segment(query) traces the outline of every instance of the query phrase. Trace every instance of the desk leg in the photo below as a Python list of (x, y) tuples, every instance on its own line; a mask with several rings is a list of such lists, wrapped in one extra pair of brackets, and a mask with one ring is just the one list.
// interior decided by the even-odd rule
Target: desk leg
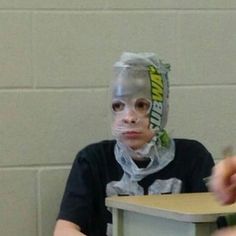
[(212, 234), (216, 229), (216, 223), (195, 223), (195, 234), (193, 235), (198, 236), (208, 236)]
[(123, 211), (115, 208), (113, 208), (112, 211), (112, 223), (113, 221), (112, 226), (113, 224), (112, 228), (112, 232), (113, 232), (112, 236), (123, 236)]

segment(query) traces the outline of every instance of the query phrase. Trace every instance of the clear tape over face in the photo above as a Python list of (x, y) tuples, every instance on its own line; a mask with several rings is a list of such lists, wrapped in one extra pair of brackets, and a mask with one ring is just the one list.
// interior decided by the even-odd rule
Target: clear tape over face
[(112, 108), (113, 114), (119, 116), (119, 115), (122, 116), (126, 113), (131, 111), (135, 112), (137, 116), (141, 117), (145, 117), (149, 114), (152, 104), (152, 103), (149, 99), (143, 98), (138, 98), (130, 101), (126, 101), (121, 99), (116, 99), (112, 100)]
[[(138, 98), (136, 99), (124, 99), (126, 100), (118, 99), (113, 99), (112, 103), (112, 107), (113, 115), (116, 119), (116, 121), (118, 120), (113, 127), (113, 135), (117, 137), (118, 137), (120, 133), (123, 133), (133, 131), (141, 132), (144, 127), (147, 128), (147, 125), (145, 125), (145, 119), (147, 119), (149, 113), (152, 105), (151, 100), (144, 98)], [(125, 118), (126, 122), (122, 122)]]
[[(155, 54), (151, 53), (129, 53), (127, 52), (122, 54), (120, 59), (114, 66), (115, 77), (113, 81), (111, 89), (112, 95), (112, 107), (113, 115), (116, 119), (118, 117), (121, 119), (128, 111), (136, 115), (137, 125), (145, 118), (149, 117), (149, 128), (156, 132), (164, 129), (167, 120), (169, 88), (167, 74), (171, 68), (168, 64), (164, 64), (156, 58)], [(115, 132), (121, 132), (123, 125), (125, 130), (127, 125), (128, 124), (122, 124), (122, 122), (118, 125), (120, 130)]]

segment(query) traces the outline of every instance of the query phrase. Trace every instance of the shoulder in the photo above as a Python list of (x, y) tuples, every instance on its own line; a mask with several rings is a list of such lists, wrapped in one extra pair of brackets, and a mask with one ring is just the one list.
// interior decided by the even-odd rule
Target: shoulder
[(80, 152), (85, 152), (94, 151), (94, 150), (96, 151), (101, 150), (101, 151), (105, 150), (105, 151), (109, 150), (113, 150), (116, 142), (115, 140), (104, 140), (102, 141), (90, 144), (84, 147)]
[(208, 152), (207, 148), (200, 142), (196, 140), (190, 139), (174, 139), (175, 145), (177, 149), (186, 150), (186, 149), (191, 150), (203, 150)]
[(181, 157), (185, 156), (187, 159), (190, 155), (192, 159), (193, 158), (197, 158), (199, 160), (203, 159), (204, 157), (204, 160), (208, 159), (212, 160), (213, 159), (210, 152), (208, 150), (202, 143), (196, 140), (190, 139), (174, 139), (176, 151), (176, 156), (181, 156)]
[(186, 139), (175, 139), (174, 138), (176, 151), (175, 152), (175, 161), (181, 165), (188, 166), (189, 169), (193, 171), (193, 170), (198, 171), (200, 172), (200, 168), (201, 169), (205, 171), (209, 171), (210, 172), (206, 174), (209, 175), (211, 170), (214, 165), (214, 160), (211, 154), (204, 145), (200, 142), (196, 140)]
[(109, 156), (113, 155), (114, 151), (114, 147), (116, 142), (115, 140), (104, 140), (99, 142), (90, 144), (86, 146), (77, 153), (76, 159), (82, 160), (87, 159), (85, 160), (92, 159), (99, 157), (100, 158)]

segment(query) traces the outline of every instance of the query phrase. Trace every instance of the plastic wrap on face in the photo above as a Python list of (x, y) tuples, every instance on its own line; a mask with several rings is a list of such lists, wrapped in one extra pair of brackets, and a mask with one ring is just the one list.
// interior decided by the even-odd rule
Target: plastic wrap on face
[(143, 70), (143, 68), (135, 67), (124, 67), (120, 68), (117, 68), (117, 76), (113, 82), (112, 87), (112, 109), (114, 122), (113, 123), (113, 129), (112, 129), (114, 137), (118, 137), (120, 133), (123, 133), (132, 131), (141, 132), (145, 129), (147, 129), (149, 124), (147, 122), (152, 104), (151, 100), (150, 87), (149, 77), (147, 69)]
[[(116, 136), (123, 131), (130, 127), (136, 127), (137, 129), (145, 124), (145, 120), (148, 119), (148, 127), (156, 133), (163, 130), (167, 122), (168, 104), (168, 81), (167, 74), (169, 70), (169, 66), (162, 63), (156, 59), (155, 54), (149, 53), (140, 54), (128, 53), (123, 53), (120, 59), (114, 66), (115, 78), (112, 84), (112, 103), (113, 117), (116, 122), (113, 126), (113, 133)], [(147, 108), (145, 113), (139, 113), (137, 107), (143, 108), (144, 105)], [(121, 122), (125, 116), (129, 117), (131, 122)]]
[(145, 98), (141, 97), (140, 98), (130, 99), (113, 99), (112, 102), (112, 110), (114, 114), (118, 116), (118, 115), (122, 116), (126, 113), (130, 112), (131, 111), (135, 113), (138, 117), (146, 117), (149, 113), (152, 105), (151, 101)]
[(117, 75), (114, 80), (112, 84), (112, 99), (123, 98), (134, 98), (141, 97), (149, 99), (151, 99), (150, 88), (150, 83), (148, 77), (149, 77), (148, 72), (147, 70), (143, 70), (140, 68), (125, 67), (123, 68), (115, 68), (119, 71), (116, 71)]

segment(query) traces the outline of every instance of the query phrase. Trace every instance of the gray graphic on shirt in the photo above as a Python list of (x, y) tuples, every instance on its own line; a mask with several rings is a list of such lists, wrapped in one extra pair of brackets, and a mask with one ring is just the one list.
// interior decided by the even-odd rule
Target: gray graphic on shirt
[(157, 194), (174, 193), (180, 193), (181, 189), (182, 181), (176, 178), (170, 178), (172, 179), (163, 180), (157, 179), (148, 189), (148, 193), (149, 195), (153, 194)]

